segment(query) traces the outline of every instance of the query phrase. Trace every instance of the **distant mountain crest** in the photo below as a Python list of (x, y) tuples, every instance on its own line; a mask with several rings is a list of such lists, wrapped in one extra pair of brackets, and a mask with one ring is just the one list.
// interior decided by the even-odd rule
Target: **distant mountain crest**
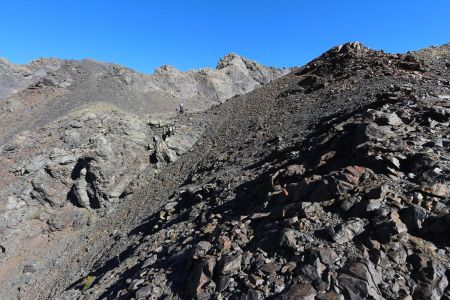
[(239, 66), (246, 63), (244, 62), (249, 60), (240, 56), (234, 53), (229, 53), (220, 59), (217, 64), (216, 69), (219, 70), (231, 65)]

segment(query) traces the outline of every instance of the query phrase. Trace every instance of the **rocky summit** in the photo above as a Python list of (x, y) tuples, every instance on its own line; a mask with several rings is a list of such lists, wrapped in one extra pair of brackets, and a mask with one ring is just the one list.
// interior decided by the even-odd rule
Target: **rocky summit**
[[(219, 60), (216, 68), (181, 72), (170, 66), (162, 66), (149, 76), (116, 65), (96, 62), (43, 59), (21, 66), (0, 60), (0, 162), (0, 299), (353, 299), (450, 299), (450, 44), (402, 54), (391, 54), (370, 49), (359, 43), (349, 43), (333, 48), (304, 66), (287, 69), (268, 68), (232, 53)], [(177, 111), (181, 103), (185, 111)]]

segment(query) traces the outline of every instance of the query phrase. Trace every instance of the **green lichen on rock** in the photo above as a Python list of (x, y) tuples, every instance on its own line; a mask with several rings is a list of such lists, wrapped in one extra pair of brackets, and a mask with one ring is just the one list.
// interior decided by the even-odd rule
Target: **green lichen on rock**
[(82, 284), (82, 290), (85, 291), (90, 288), (96, 278), (96, 276), (90, 275), (87, 276), (87, 277), (83, 279)]

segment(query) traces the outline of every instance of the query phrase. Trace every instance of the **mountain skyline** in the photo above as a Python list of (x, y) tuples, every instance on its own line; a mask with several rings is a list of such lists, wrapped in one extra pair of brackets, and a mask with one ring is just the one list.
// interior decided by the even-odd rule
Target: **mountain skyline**
[(38, 2), (26, 1), (2, 3), (3, 16), (0, 22), (0, 57), (4, 57), (15, 63), (22, 64), (39, 57), (55, 57), (67, 59), (77, 59), (90, 58), (98, 61), (113, 62), (146, 73), (152, 73), (155, 68), (165, 64), (172, 65), (183, 71), (214, 65), (217, 58), (232, 51), (266, 65), (285, 67), (304, 64), (333, 46), (359, 40), (370, 48), (398, 53), (446, 43), (450, 40), (450, 21), (447, 15), (450, 5), (447, 1), (434, 1), (432, 6), (420, 1), (384, 1), (361, 5), (358, 1), (304, 3), (296, 1), (283, 1), (281, 5), (267, 1), (227, 2), (226, 6), (221, 3), (201, 1), (152, 3), (145, 1), (135, 1), (131, 4), (105, 1), (63, 1), (56, 5), (51, 1), (46, 0)]

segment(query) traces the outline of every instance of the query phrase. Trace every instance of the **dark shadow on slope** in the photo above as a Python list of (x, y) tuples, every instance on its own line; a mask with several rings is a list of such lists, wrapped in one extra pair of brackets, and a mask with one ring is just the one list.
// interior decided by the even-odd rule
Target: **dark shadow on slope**
[[(267, 194), (272, 188), (270, 181), (275, 169), (269, 168), (257, 178), (243, 183), (235, 189), (236, 196), (233, 200), (223, 203), (220, 187), (201, 200), (208, 202), (208, 208), (203, 212), (207, 215), (216, 214), (221, 214), (223, 220), (240, 220), (242, 216), (248, 216), (257, 212), (269, 212), (274, 216), (286, 203), (282, 201), (271, 206), (264, 203), (267, 199)], [(368, 109), (382, 106), (386, 102), (377, 100), (359, 109), (349, 112), (341, 112), (322, 118), (314, 127), (314, 132), (306, 137), (303, 141), (282, 150), (276, 150), (246, 169), (252, 169), (260, 167), (269, 161), (273, 166), (278, 162), (284, 162), (283, 166), (278, 166), (277, 169), (282, 168), (288, 164), (296, 163), (297, 161), (286, 156), (290, 151), (298, 150), (308, 153), (308, 149), (317, 143), (317, 138), (332, 129), (334, 125), (346, 120), (350, 116)], [(171, 285), (172, 291), (182, 298), (187, 298), (185, 292), (191, 264), (192, 266), (191, 246), (207, 238), (206, 234), (193, 237), (191, 242), (178, 252), (166, 252), (163, 256), (159, 257), (155, 263), (145, 267), (163, 268), (170, 271), (169, 278)], [(175, 208), (178, 216), (161, 224), (160, 211), (156, 212), (141, 224), (129, 232), (128, 236), (142, 236), (152, 235), (168, 228), (173, 225), (189, 219), (189, 208), (196, 203), (192, 193), (182, 193), (178, 197)], [(254, 250), (261, 245), (267, 252), (278, 251), (281, 256), (286, 251), (286, 257), (290, 255), (289, 249), (274, 249), (283, 226), (275, 217), (270, 219), (262, 218), (251, 223), (251, 227), (255, 233), (259, 233), (254, 240), (246, 245), (243, 250)], [(129, 247), (120, 254), (99, 267), (91, 274), (97, 277), (93, 286), (108, 272), (118, 267), (120, 263), (136, 254), (137, 246), (133, 245)], [(119, 275), (120, 280), (108, 288), (100, 297), (112, 298), (126, 286), (126, 279), (131, 277), (143, 267), (143, 262), (139, 262)], [(200, 230), (205, 223), (200, 215), (192, 221), (195, 230)], [(316, 238), (323, 240), (327, 238), (326, 232), (316, 231)], [(124, 299), (134, 297), (133, 290), (124, 295), (119, 296)], [(186, 237), (180, 237), (173, 243), (178, 246)], [(81, 280), (77, 280), (70, 288), (79, 286)], [(272, 228), (265, 228), (266, 224), (271, 224)], [(310, 156), (302, 160), (310, 160)], [(242, 290), (247, 289), (242, 285)]]
[[(142, 236), (141, 241), (147, 236), (166, 229), (175, 224), (185, 221), (189, 216), (189, 207), (193, 204), (195, 193), (183, 192), (179, 194), (179, 199), (175, 207), (176, 211), (180, 212), (178, 216), (162, 224), (161, 225), (160, 211), (156, 212), (140, 225), (136, 227), (128, 233), (128, 237), (135, 236)], [(118, 255), (112, 258), (105, 263), (95, 269), (96, 270), (88, 275), (95, 276), (95, 279), (91, 286), (94, 286), (101, 280), (106, 273), (118, 267), (121, 263), (135, 254), (138, 247), (138, 245), (132, 245)], [(143, 262), (141, 262), (128, 269), (120, 275), (121, 280), (120, 280), (99, 297), (109, 299), (124, 287), (127, 279), (137, 271), (141, 269)], [(82, 289), (83, 278), (81, 278), (71, 284), (67, 290), (75, 288)], [(167, 267), (168, 265), (163, 261), (158, 261), (156, 266), (161, 267)], [(134, 295), (121, 295), (122, 299), (131, 297)], [(181, 241), (177, 241), (178, 244)]]
[[(227, 202), (222, 197), (222, 190), (219, 185), (217, 190), (207, 195), (202, 201), (208, 202), (206, 211), (202, 211), (205, 215), (220, 214), (223, 221), (240, 220), (242, 216), (265, 210), (262, 205), (268, 192), (271, 188), (270, 179), (275, 169), (269, 169), (255, 179), (239, 185), (235, 190), (236, 197), (232, 200)], [(190, 299), (186, 294), (186, 290), (193, 262), (192, 253), (192, 246), (208, 238), (207, 234), (201, 234), (194, 237), (184, 248), (177, 252), (163, 252), (164, 256), (159, 257), (155, 263), (145, 267), (162, 268), (171, 271), (168, 276), (172, 291), (183, 299)], [(179, 194), (175, 210), (179, 212), (178, 216), (162, 224), (160, 220), (160, 211), (156, 212), (140, 225), (130, 231), (129, 236), (139, 235), (153, 235), (174, 225), (189, 219), (189, 209), (196, 201), (192, 194), (183, 192)], [(94, 285), (109, 271), (117, 267), (120, 263), (136, 253), (137, 246), (132, 246), (120, 254), (118, 258), (113, 258), (98, 268), (92, 273), (96, 278)], [(131, 277), (143, 267), (143, 262), (139, 262), (121, 274), (117, 274), (121, 279), (105, 291), (99, 298), (114, 298), (118, 292), (126, 287), (126, 279)], [(206, 224), (200, 215), (192, 221), (194, 225), (193, 231), (199, 231)], [(126, 294), (121, 294), (120, 299), (128, 299), (134, 297), (134, 291), (127, 291)], [(172, 243), (179, 246), (187, 237), (180, 237)], [(250, 243), (242, 250), (254, 250), (254, 243)], [(251, 225), (256, 232), (257, 227), (262, 221)], [(243, 290), (248, 289), (244, 286), (239, 287)], [(278, 158), (272, 157), (273, 161)]]
[[(95, 280), (92, 282), (91, 286), (95, 286), (103, 276), (104, 274), (120, 265), (120, 263), (132, 255), (137, 247), (138, 246), (129, 246), (129, 247), (113, 258), (109, 260), (100, 267), (93, 272), (87, 275), (91, 276), (95, 276)], [(83, 289), (83, 282), (84, 278), (80, 278), (71, 284), (66, 290), (75, 289)]]

